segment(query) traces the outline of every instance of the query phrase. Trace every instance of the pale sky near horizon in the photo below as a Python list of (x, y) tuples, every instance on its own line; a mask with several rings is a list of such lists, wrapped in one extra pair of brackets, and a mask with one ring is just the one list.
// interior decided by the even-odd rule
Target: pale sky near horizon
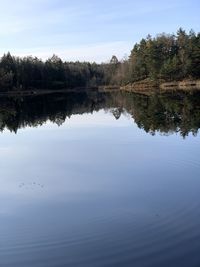
[(192, 28), (196, 32), (200, 32), (200, 0), (169, 0), (165, 1), (151, 0), (141, 0), (137, 1), (133, 0), (103, 0), (99, 1), (93, 0), (75, 0), (71, 1), (65, 0), (5, 0), (7, 1), (0, 0), (0, 55), (8, 51), (17, 56), (23, 56), (32, 55), (40, 58), (45, 59), (55, 54), (67, 61), (74, 60), (104, 62), (109, 60), (114, 53), (120, 59), (129, 54), (134, 44), (144, 37), (150, 34), (154, 36), (158, 33), (176, 33), (177, 29), (181, 27), (188, 31)]

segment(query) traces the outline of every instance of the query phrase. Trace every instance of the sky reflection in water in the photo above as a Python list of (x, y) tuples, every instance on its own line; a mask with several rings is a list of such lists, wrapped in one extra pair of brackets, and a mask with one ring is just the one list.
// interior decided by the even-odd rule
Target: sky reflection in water
[(199, 249), (200, 241), (200, 204), (199, 195), (200, 191), (199, 136), (195, 137), (190, 134), (185, 139), (176, 133), (166, 136), (157, 134), (153, 136), (138, 127), (130, 115), (122, 114), (117, 121), (111, 112), (101, 110), (92, 114), (74, 115), (67, 119), (60, 127), (50, 121), (36, 128), (28, 127), (19, 129), (16, 135), (5, 130), (0, 137), (0, 263), (4, 266), (38, 266), (139, 266), (197, 266), (200, 262)]

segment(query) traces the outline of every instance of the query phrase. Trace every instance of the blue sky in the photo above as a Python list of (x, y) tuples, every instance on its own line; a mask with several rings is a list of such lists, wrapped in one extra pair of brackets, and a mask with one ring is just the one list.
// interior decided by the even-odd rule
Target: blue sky
[(45, 59), (55, 53), (65, 60), (95, 61), (99, 62), (108, 61), (114, 53), (120, 59), (129, 54), (134, 44), (144, 37), (148, 34), (154, 35), (161, 32), (174, 33), (180, 26), (189, 31), (192, 27), (196, 32), (200, 31), (200, 0), (166, 0), (168, 1), (148, 0), (75, 0), (71, 1), (65, 0), (0, 0), (0, 54), (9, 51), (13, 54), (21, 56), (30, 55)]

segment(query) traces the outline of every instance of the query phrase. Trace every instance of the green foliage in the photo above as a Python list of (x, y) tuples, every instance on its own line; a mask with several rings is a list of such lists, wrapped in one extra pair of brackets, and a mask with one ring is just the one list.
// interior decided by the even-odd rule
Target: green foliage
[(5, 89), (3, 90), (7, 90), (12, 88), (13, 80), (13, 72), (11, 71), (7, 71), (7, 72), (2, 68), (0, 68), (0, 87), (3, 88)]
[(8, 89), (8, 87), (13, 90), (16, 89), (21, 90), (28, 90), (33, 88), (40, 89), (68, 89), (77, 87), (98, 86), (103, 84), (104, 80), (104, 70), (103, 65), (99, 65), (95, 63), (79, 62), (63, 62), (58, 56), (54, 55), (45, 62), (35, 57), (30, 57), (20, 58), (12, 56), (8, 53), (1, 58), (0, 63), (0, 90), (3, 91)]
[(0, 60), (0, 91), (11, 90), (28, 90), (32, 88), (41, 89), (65, 89), (79, 87), (95, 87), (101, 85), (122, 85), (145, 79), (170, 81), (191, 78), (195, 79), (200, 77), (200, 33), (196, 34), (192, 29), (188, 34), (180, 27), (176, 35), (172, 35), (163, 33), (153, 38), (149, 35), (138, 43), (134, 45), (129, 58), (119, 61), (116, 56), (112, 56), (110, 62), (101, 64), (82, 62), (66, 62), (61, 60), (58, 56), (54, 55), (45, 62), (35, 57), (30, 57), (20, 58), (12, 56), (10, 53), (4, 54)]
[(129, 60), (129, 64), (131, 68), (131, 82), (147, 78), (156, 79), (175, 80), (187, 78), (191, 77), (196, 78), (200, 78), (200, 34), (196, 34), (191, 30), (188, 35), (184, 30), (180, 28), (177, 33), (177, 35), (167, 35), (163, 33), (152, 39), (150, 35), (146, 39), (142, 39), (140, 43), (135, 45), (131, 53)]

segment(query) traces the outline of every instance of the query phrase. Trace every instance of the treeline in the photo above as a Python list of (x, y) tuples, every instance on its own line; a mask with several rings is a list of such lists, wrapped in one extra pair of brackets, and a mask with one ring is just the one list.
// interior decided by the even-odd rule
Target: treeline
[(142, 39), (139, 43), (134, 46), (128, 59), (120, 61), (114, 55), (109, 63), (104, 63), (100, 64), (84, 62), (68, 62), (62, 61), (58, 56), (54, 55), (45, 62), (35, 57), (27, 57), (21, 58), (13, 56), (10, 53), (4, 54), (0, 60), (0, 91), (17, 90), (27, 90), (32, 88), (43, 89), (63, 89), (79, 87), (94, 87), (102, 85), (123, 85), (146, 79), (155, 80), (162, 80), (166, 81), (179, 80), (187, 78), (192, 79), (200, 78), (200, 33), (196, 34), (192, 29), (188, 34), (180, 28), (176, 35), (165, 34), (161, 34), (153, 38), (149, 35), (146, 39)]
[(24, 90), (32, 88), (43, 89), (59, 89), (79, 87), (88, 87), (97, 86), (101, 85), (104, 79), (104, 75), (103, 70), (101, 66), (95, 63), (79, 62), (63, 62), (58, 56), (54, 55), (51, 58), (44, 62), (36, 57), (27, 57), (21, 58), (12, 56), (9, 52), (1, 57), (0, 64), (0, 90), (16, 90), (22, 89)]
[(135, 44), (128, 59), (121, 62), (116, 63), (115, 73), (111, 80), (111, 83), (126, 84), (146, 79), (155, 80), (161, 79), (159, 80), (169, 81), (180, 80), (189, 78), (193, 79), (200, 78), (200, 33), (196, 34), (192, 29), (188, 34), (181, 28), (177, 32), (177, 34), (159, 34), (153, 39), (149, 34), (146, 39), (142, 39), (139, 43)]

